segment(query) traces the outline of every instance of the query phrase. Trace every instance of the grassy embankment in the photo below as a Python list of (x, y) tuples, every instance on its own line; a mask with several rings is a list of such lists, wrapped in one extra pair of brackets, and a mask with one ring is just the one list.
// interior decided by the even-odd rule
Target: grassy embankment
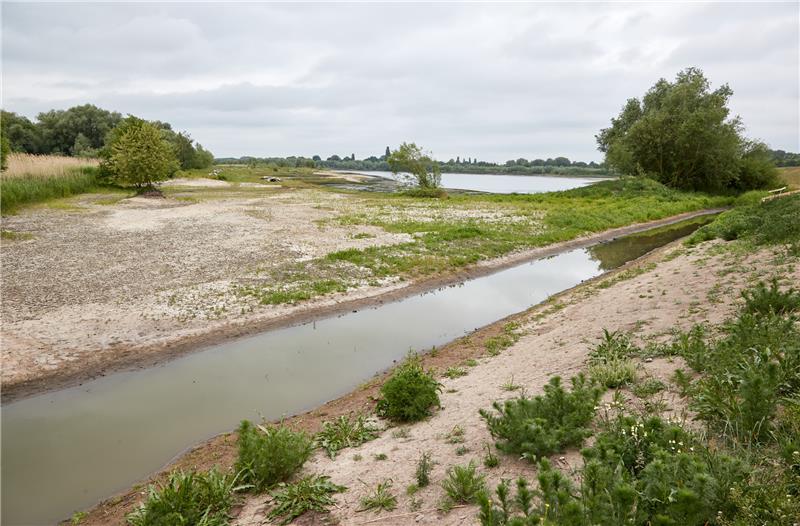
[(800, 190), (800, 167), (787, 167), (779, 169), (779, 178), (787, 185), (789, 190)]
[(97, 188), (97, 160), (58, 156), (38, 156), (26, 154), (11, 153), (8, 160), (9, 164), (8, 169), (0, 174), (0, 211), (4, 214), (14, 213), (22, 206), (91, 191)]
[[(676, 335), (671, 342), (638, 347), (627, 334), (608, 332), (589, 355), (587, 371), (566, 382), (554, 376), (541, 395), (512, 398), (480, 411), (499, 451), (487, 450), (482, 463), (488, 471), (508, 458), (525, 459), (538, 467), (538, 483), (503, 481), (493, 493), (486, 485), (484, 472), (475, 464), (450, 466), (441, 485), (446, 495), (439, 512), (446, 514), (454, 505), (479, 503), (478, 519), (483, 526), (538, 524), (563, 525), (711, 525), (792, 524), (800, 514), (800, 337), (798, 326), (800, 292), (774, 280), (745, 289), (738, 311), (724, 325), (700, 326)], [(331, 495), (349, 490), (320, 475), (310, 475), (292, 484), (282, 484), (301, 468), (316, 445), (330, 454), (375, 438), (376, 430), (365, 427), (364, 419), (342, 419), (326, 424), (314, 439), (279, 426), (254, 427), (245, 422), (240, 429), (236, 480), (246, 484), (240, 490), (259, 491), (278, 486), (269, 517), (287, 523), (308, 510), (324, 511), (334, 504)], [(800, 195), (762, 203), (745, 203), (714, 221), (690, 240), (694, 243), (735, 232), (735, 240), (727, 245), (737, 251), (784, 250), (796, 262), (800, 232), (792, 219), (800, 215)], [(173, 519), (204, 516), (214, 524), (226, 524), (233, 483), (226, 477), (215, 494), (205, 490), (204, 476), (216, 480), (221, 476), (214, 471), (187, 482), (179, 493), (169, 485), (151, 489), (147, 501), (129, 519), (133, 525), (155, 524), (169, 512)], [(435, 379), (414, 359), (399, 367), (382, 388), (378, 411), (388, 418), (403, 421), (423, 420), (438, 403)], [(683, 362), (689, 370), (679, 369), (671, 380), (697, 421), (696, 425), (664, 417), (665, 405), (657, 397), (668, 385), (638, 373), (642, 362), (655, 357), (666, 357)], [(389, 480), (361, 500), (361, 509), (392, 510), (397, 506), (397, 496)], [(549, 462), (549, 457), (580, 448), (593, 435), (592, 445), (581, 450), (583, 465), (567, 474)], [(416, 468), (416, 483), (406, 488), (410, 496), (429, 484), (432, 459), (423, 453)], [(611, 404), (599, 404), (605, 389), (615, 389)], [(447, 440), (457, 444), (464, 430), (455, 428)], [(642, 400), (641, 404), (625, 402), (628, 395)]]
[(564, 192), (528, 195), (455, 195), (445, 199), (421, 199), (395, 194), (363, 194), (353, 198), (352, 205), (331, 221), (342, 227), (377, 226), (389, 232), (408, 235), (410, 241), (394, 245), (342, 250), (280, 270), (280, 275), (265, 275), (264, 284), (239, 288), (239, 294), (255, 296), (265, 304), (287, 303), (304, 300), (327, 293), (341, 291), (367, 283), (376, 284), (387, 278), (411, 279), (448, 273), (483, 260), (499, 257), (515, 251), (539, 247), (624, 225), (667, 217), (689, 211), (730, 205), (734, 198), (676, 191), (650, 180), (620, 179), (600, 182), (591, 186)]

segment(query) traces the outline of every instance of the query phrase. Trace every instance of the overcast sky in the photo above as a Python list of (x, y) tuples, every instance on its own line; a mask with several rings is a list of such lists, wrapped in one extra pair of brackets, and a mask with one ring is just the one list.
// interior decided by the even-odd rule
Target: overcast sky
[(703, 68), (714, 87), (727, 82), (733, 89), (732, 110), (743, 118), (749, 136), (764, 140), (774, 148), (800, 151), (800, 5), (796, 2), (764, 4), (700, 3), (572, 4), (166, 4), (25, 4), (2, 2), (2, 108), (34, 117), (38, 112), (89, 102), (111, 110), (170, 122), (177, 130), (185, 130), (219, 156), (381, 155), (385, 146), (413, 140), (444, 160), (457, 155), (495, 161), (524, 157), (531, 159), (563, 155), (575, 160), (601, 160), (593, 138), (630, 96), (639, 96), (660, 77), (672, 78), (687, 65)]

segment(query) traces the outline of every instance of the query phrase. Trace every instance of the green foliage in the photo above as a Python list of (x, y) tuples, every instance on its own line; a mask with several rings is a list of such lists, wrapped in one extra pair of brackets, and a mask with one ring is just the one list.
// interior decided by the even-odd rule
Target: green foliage
[(486, 421), (490, 432), (498, 441), (497, 446), (501, 451), (522, 456), (532, 461), (571, 446), (580, 445), (591, 433), (588, 426), (594, 414), (601, 395), (601, 389), (589, 381), (582, 374), (571, 379), (572, 391), (566, 391), (562, 386), (560, 377), (553, 377), (544, 388), (544, 394), (531, 398), (522, 397), (501, 403), (495, 402), (493, 406), (498, 415), (483, 409), (479, 412)]
[[(90, 104), (86, 104), (63, 110), (52, 110), (41, 113), (37, 116), (37, 126), (41, 142), (41, 152), (24, 149), (29, 153), (49, 153), (67, 155), (74, 155), (78, 153), (85, 153), (85, 150), (99, 150), (104, 146), (106, 135), (122, 121), (122, 116), (116, 112), (110, 112)], [(76, 146), (80, 147), (80, 151), (75, 151)]]
[(611, 127), (601, 130), (597, 137), (599, 149), (605, 153), (607, 164), (625, 174), (649, 176), (673, 188), (716, 191), (729, 188), (741, 190), (767, 187), (776, 183), (776, 170), (765, 145), (744, 139), (741, 135), (743, 127), (738, 117), (729, 119), (728, 102), (733, 93), (726, 84), (711, 92), (709, 82), (699, 69), (689, 68), (679, 73), (674, 83), (661, 78), (641, 99), (630, 98), (617, 118), (612, 118)]
[(125, 119), (110, 136), (109, 145), (102, 153), (101, 171), (110, 175), (117, 183), (138, 188), (151, 187), (153, 183), (169, 178), (178, 168), (178, 163), (172, 148), (162, 137), (160, 130), (153, 124), (132, 116)]
[(423, 452), (417, 464), (415, 473), (416, 479), (416, 484), (418, 488), (422, 488), (428, 486), (430, 482), (430, 474), (435, 463), (433, 461), (430, 452)]
[(635, 380), (636, 368), (630, 357), (639, 351), (631, 342), (626, 334), (619, 332), (610, 332), (605, 329), (602, 341), (589, 355), (589, 376), (601, 385), (610, 388), (614, 388), (631, 383)]
[(279, 483), (278, 488), (272, 494), (275, 505), (267, 517), (271, 520), (281, 520), (280, 524), (285, 525), (290, 523), (296, 518), (309, 511), (315, 511), (321, 513), (327, 513), (329, 507), (336, 503), (331, 495), (348, 490), (345, 486), (337, 485), (331, 482), (329, 476), (312, 475), (304, 478), (293, 484)]
[(690, 244), (696, 244), (700, 242), (717, 238), (729, 241), (737, 239), (756, 245), (800, 244), (800, 221), (796, 221), (800, 214), (800, 195), (792, 195), (766, 201), (737, 207), (721, 214), (711, 223), (700, 228), (686, 241)]
[(348, 447), (355, 447), (360, 445), (377, 437), (378, 428), (370, 424), (362, 414), (353, 419), (348, 416), (343, 415), (332, 422), (325, 422), (320, 432), (316, 435), (315, 442), (315, 446), (325, 449), (331, 459), (335, 458), (337, 452), (342, 449)]
[(416, 144), (403, 142), (397, 150), (392, 151), (387, 161), (392, 172), (403, 181), (408, 184), (414, 184), (420, 189), (426, 190), (439, 188), (441, 184), (441, 175), (439, 165)]
[(7, 136), (3, 134), (4, 135), (0, 135), (0, 171), (5, 171), (8, 166), (8, 156), (10, 152), (10, 144)]
[(299, 470), (312, 453), (313, 441), (303, 432), (295, 432), (282, 425), (254, 425), (245, 420), (240, 425), (238, 432), (238, 456), (235, 469), (241, 474), (242, 481), (251, 485), (257, 492), (269, 489), (278, 483), (286, 480)]
[(485, 475), (478, 474), (476, 464), (472, 462), (465, 466), (453, 466), (448, 469), (446, 477), (441, 484), (447, 496), (451, 502), (465, 504), (476, 503), (480, 494), (486, 491)]
[(15, 152), (21, 152), (35, 154), (51, 153), (44, 148), (40, 129), (26, 117), (2, 110), (0, 113), (0, 135), (8, 140), (10, 151)]
[(742, 291), (742, 296), (745, 301), (744, 312), (751, 314), (755, 314), (766, 315), (772, 313), (784, 315), (800, 309), (800, 292), (792, 287), (784, 291), (781, 290), (777, 278), (773, 278), (770, 283), (769, 287), (763, 282), (759, 282), (755, 287), (748, 289)]
[(234, 492), (243, 488), (235, 486), (237, 477), (221, 474), (214, 469), (206, 473), (175, 471), (170, 474), (166, 483), (158, 486), (151, 485), (148, 489), (146, 501), (140, 504), (136, 510), (127, 516), (127, 522), (133, 526), (172, 526), (176, 525), (215, 526), (223, 526), (228, 524), (228, 511), (232, 504)]
[(459, 377), (465, 376), (469, 373), (462, 367), (455, 367), (451, 366), (443, 373), (443, 377), (444, 376), (450, 379), (458, 378)]
[(382, 510), (389, 511), (394, 510), (397, 506), (397, 497), (390, 491), (393, 484), (391, 479), (386, 480), (377, 484), (376, 488), (370, 493), (361, 498), (360, 504), (362, 510)]
[(440, 385), (435, 379), (432, 373), (424, 370), (418, 357), (412, 355), (394, 371), (392, 375), (381, 388), (381, 398), (378, 402), (377, 407), (378, 414), (390, 419), (405, 422), (411, 422), (421, 420), (429, 415), (432, 407), (438, 407), (440, 403), (438, 393), (440, 389)]
[(50, 199), (66, 197), (86, 192), (97, 186), (97, 169), (92, 167), (71, 170), (67, 173), (49, 176), (29, 175), (0, 178), (0, 208), (3, 214), (13, 213), (22, 205), (45, 201)]
[(634, 384), (631, 389), (632, 393), (639, 398), (646, 399), (666, 389), (666, 385), (661, 381), (655, 378), (648, 378)]

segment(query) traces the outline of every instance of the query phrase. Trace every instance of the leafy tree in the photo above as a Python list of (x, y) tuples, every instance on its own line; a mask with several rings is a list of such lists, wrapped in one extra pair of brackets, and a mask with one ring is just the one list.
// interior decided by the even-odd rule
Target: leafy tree
[[(74, 155), (73, 149), (78, 135), (82, 134), (88, 141), (88, 147), (95, 149), (103, 148), (106, 135), (123, 119), (118, 112), (110, 112), (90, 104), (80, 106), (76, 106), (65, 110), (51, 110), (38, 115), (38, 127), (41, 133), (43, 153), (53, 153), (67, 155)], [(82, 146), (86, 143), (81, 141)]]
[(337, 155), (335, 154), (327, 158), (327, 161), (339, 161), (343, 160)]
[(2, 134), (0, 137), (0, 171), (3, 171), (7, 169), (7, 157), (10, 152), (10, 148), (9, 141), (6, 135)]
[(0, 126), (2, 130), (0, 133), (7, 139), (11, 151), (37, 154), (44, 153), (42, 142), (41, 132), (37, 126), (26, 117), (17, 115), (17, 114), (3, 110), (0, 116)]
[(103, 153), (102, 170), (120, 184), (131, 185), (139, 189), (149, 187), (154, 183), (170, 177), (179, 167), (173, 148), (162, 136), (161, 132), (156, 125), (129, 115), (109, 136), (109, 142)]
[(193, 168), (208, 168), (213, 164), (214, 160), (214, 156), (210, 151), (203, 148), (201, 144), (197, 143), (195, 147), (195, 150), (193, 162)]
[(98, 153), (98, 149), (92, 148), (90, 140), (86, 136), (81, 133), (79, 133), (75, 140), (72, 148), (72, 152), (74, 156), (79, 157), (96, 157)]
[(389, 146), (387, 146), (385, 150), (385, 153), (383, 157), (383, 160), (388, 160), (388, 159), (391, 154), (391, 152)]
[(698, 190), (722, 190), (728, 188), (748, 189), (767, 186), (773, 182), (774, 172), (764, 163), (760, 147), (756, 147), (741, 136), (742, 124), (738, 117), (729, 118), (728, 102), (733, 93), (727, 84), (713, 91), (701, 70), (690, 68), (678, 73), (674, 83), (661, 78), (640, 100), (635, 98), (629, 99), (618, 116), (612, 119), (610, 127), (602, 130), (596, 137), (600, 151), (604, 152), (606, 163), (624, 174), (650, 176), (663, 183), (676, 188)]
[(441, 176), (439, 164), (428, 155), (424, 153), (422, 149), (414, 143), (407, 143), (403, 142), (397, 150), (393, 151), (388, 158), (388, 162), (391, 169), (395, 176), (398, 176), (408, 183), (415, 184), (420, 188), (425, 189), (435, 189), (440, 187), (441, 183)]

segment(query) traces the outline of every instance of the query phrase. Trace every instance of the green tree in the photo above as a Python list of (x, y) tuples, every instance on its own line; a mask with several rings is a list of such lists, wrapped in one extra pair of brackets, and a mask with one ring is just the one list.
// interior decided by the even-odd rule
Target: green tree
[(213, 165), (214, 161), (214, 157), (212, 153), (204, 148), (200, 143), (196, 143), (195, 150), (193, 158), (193, 168), (207, 168)]
[(0, 171), (4, 171), (7, 169), (8, 155), (10, 152), (10, 148), (9, 141), (6, 135), (2, 134), (0, 137)]
[(109, 136), (109, 143), (103, 154), (102, 169), (120, 184), (130, 185), (140, 189), (150, 187), (155, 183), (171, 176), (177, 170), (179, 165), (172, 147), (162, 136), (161, 132), (156, 125), (129, 115)]
[(17, 115), (17, 114), (3, 110), (0, 114), (0, 133), (8, 140), (10, 151), (37, 154), (44, 153), (40, 128), (26, 117)]
[(729, 118), (728, 102), (733, 92), (727, 84), (713, 91), (701, 70), (689, 68), (679, 73), (673, 83), (662, 78), (640, 99), (629, 99), (618, 116), (611, 119), (611, 126), (602, 130), (596, 137), (600, 151), (605, 152), (605, 160), (608, 165), (624, 174), (649, 176), (669, 186), (693, 190), (722, 190), (728, 188), (748, 189), (768, 186), (775, 175), (762, 160), (761, 150), (741, 136), (743, 125), (738, 117)]
[(418, 146), (414, 143), (407, 143), (403, 142), (397, 150), (391, 152), (387, 160), (393, 174), (408, 184), (414, 184), (423, 189), (435, 189), (441, 186), (441, 175), (438, 163), (429, 156)]
[(38, 126), (42, 139), (42, 149), (44, 153), (51, 153), (67, 155), (74, 155), (73, 148), (78, 135), (82, 134), (88, 141), (89, 146), (94, 149), (103, 148), (106, 135), (123, 120), (119, 113), (105, 110), (90, 104), (86, 104), (63, 110), (51, 110), (38, 115)]

